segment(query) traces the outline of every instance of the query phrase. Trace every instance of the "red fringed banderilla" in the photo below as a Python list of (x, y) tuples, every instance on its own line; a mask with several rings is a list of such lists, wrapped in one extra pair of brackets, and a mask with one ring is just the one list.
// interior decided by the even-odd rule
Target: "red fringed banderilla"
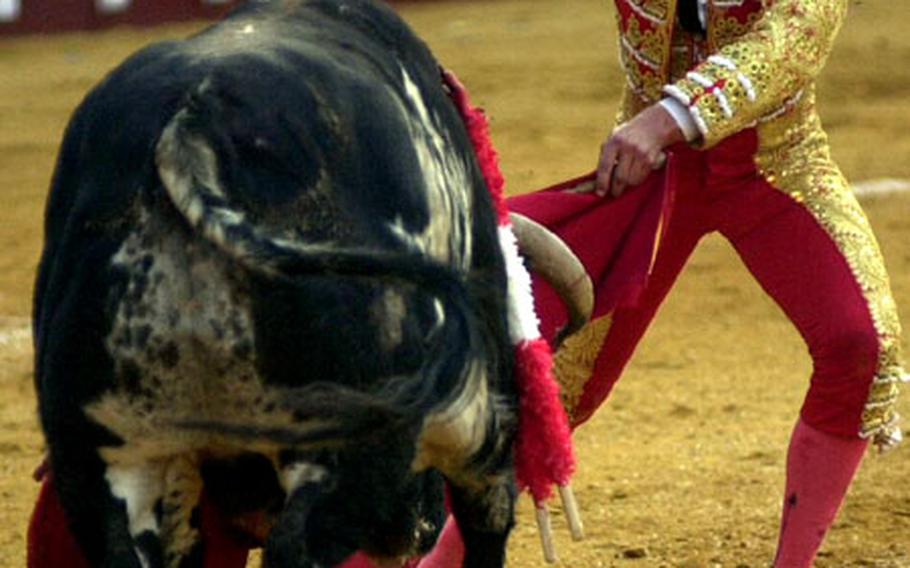
[[(499, 216), (501, 245), (506, 259), (509, 279), (509, 312), (512, 341), (515, 347), (516, 377), (520, 394), (519, 430), (515, 453), (516, 475), (520, 489), (529, 491), (534, 499), (545, 557), (548, 562), (556, 562), (546, 501), (552, 496), (552, 486), (558, 486), (573, 538), (579, 541), (584, 535), (576, 502), (569, 482), (576, 466), (568, 418), (560, 402), (559, 387), (552, 374), (553, 363), (550, 345), (541, 335), (535, 310), (530, 277), (520, 258), (515, 236), (515, 232), (534, 232), (537, 236), (550, 234), (525, 216), (509, 214), (504, 195), (504, 178), (499, 168), (497, 155), (491, 143), (488, 123), (482, 111), (471, 105), (466, 90), (451, 72), (443, 71), (443, 78), (452, 99), (462, 116)], [(593, 303), (590, 280), (581, 265), (568, 249), (554, 237), (556, 247), (563, 247), (567, 254), (559, 255), (558, 266), (551, 266), (548, 259), (535, 263), (536, 268), (562, 274), (560, 280), (569, 284), (559, 291), (581, 299), (571, 303), (574, 309), (570, 319), (570, 328), (577, 328), (589, 318)], [(559, 335), (563, 338), (570, 329)]]

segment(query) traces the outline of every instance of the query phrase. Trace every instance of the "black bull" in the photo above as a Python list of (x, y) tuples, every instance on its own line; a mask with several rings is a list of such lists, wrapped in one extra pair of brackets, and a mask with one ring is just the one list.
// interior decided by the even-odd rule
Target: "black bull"
[(467, 546), (466, 567), (501, 566), (516, 498), (511, 464), (517, 405), (506, 311), (506, 282), (494, 211), (463, 124), (440, 84), (439, 67), (424, 44), (386, 7), (362, 0), (252, 2), (215, 26), (185, 41), (156, 44), (132, 56), (92, 91), (74, 114), (62, 144), (46, 212), (45, 244), (35, 291), (36, 379), (41, 418), (59, 494), (77, 538), (93, 566), (193, 566), (204, 554), (194, 513), (202, 488), (229, 515), (264, 510), (271, 528), (265, 551), (269, 567), (335, 565), (359, 548), (378, 558), (397, 559), (431, 548), (441, 526), (444, 481)]

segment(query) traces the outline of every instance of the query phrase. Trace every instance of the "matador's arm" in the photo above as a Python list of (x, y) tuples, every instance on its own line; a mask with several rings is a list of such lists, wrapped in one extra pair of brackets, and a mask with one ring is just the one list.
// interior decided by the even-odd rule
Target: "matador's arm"
[(709, 147), (766, 117), (786, 108), (799, 97), (804, 87), (813, 82), (823, 67), (846, 13), (848, 0), (778, 0), (769, 6), (748, 32), (718, 50), (677, 82), (665, 86), (663, 93), (679, 102), (687, 108), (701, 135), (700, 146)]

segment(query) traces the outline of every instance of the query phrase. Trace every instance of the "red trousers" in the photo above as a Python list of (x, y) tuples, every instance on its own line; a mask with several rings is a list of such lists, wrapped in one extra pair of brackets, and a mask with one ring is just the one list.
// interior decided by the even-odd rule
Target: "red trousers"
[(815, 367), (801, 413), (803, 420), (823, 432), (848, 437), (857, 437), (871, 384), (878, 367), (879, 339), (866, 296), (843, 251), (809, 208), (764, 179), (757, 170), (754, 159), (756, 141), (752, 130), (743, 132), (704, 152), (684, 147), (674, 148), (674, 193), (672, 209), (650, 276), (637, 304), (614, 310), (612, 323), (594, 369), (575, 410), (576, 425), (588, 419), (609, 394), (661, 304), (701, 238), (715, 230), (728, 239), (752, 275), (792, 321), (807, 344)]

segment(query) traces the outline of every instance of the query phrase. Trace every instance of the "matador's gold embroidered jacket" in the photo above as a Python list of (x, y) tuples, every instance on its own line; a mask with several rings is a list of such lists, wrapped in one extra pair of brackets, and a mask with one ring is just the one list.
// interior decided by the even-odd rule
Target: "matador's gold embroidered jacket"
[(620, 52), (629, 87), (620, 118), (627, 118), (663, 96), (671, 96), (687, 106), (702, 135), (704, 146), (709, 147), (746, 127), (771, 121), (783, 114), (797, 114), (802, 121), (814, 114), (814, 81), (824, 64), (846, 12), (847, 0), (708, 0), (707, 36), (702, 38), (674, 26), (678, 0), (616, 0), (620, 32)]
[(894, 407), (898, 380), (905, 375), (898, 361), (900, 327), (881, 253), (866, 218), (842, 174), (831, 159), (826, 137), (815, 109), (815, 79), (822, 70), (846, 14), (848, 0), (707, 0), (707, 35), (693, 35), (676, 26), (677, 0), (615, 0), (620, 36), (620, 57), (628, 79), (618, 119), (622, 123), (663, 97), (672, 97), (687, 107), (702, 136), (698, 144), (707, 149), (743, 129), (755, 128), (759, 145), (754, 158), (759, 172), (773, 185), (805, 205), (837, 244), (864, 290), (880, 339), (879, 371), (871, 389), (860, 435), (873, 438), (880, 447), (890, 447), (900, 439)]

